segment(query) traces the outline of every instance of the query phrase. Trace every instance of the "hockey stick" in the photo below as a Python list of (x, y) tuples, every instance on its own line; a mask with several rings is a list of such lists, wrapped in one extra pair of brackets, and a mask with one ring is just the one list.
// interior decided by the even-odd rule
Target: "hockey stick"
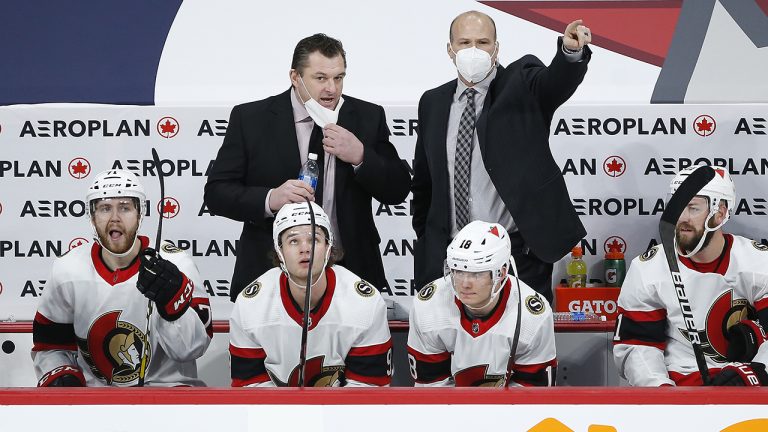
[[(153, 301), (148, 299), (147, 307), (146, 326), (145, 336), (146, 340), (142, 347), (141, 361), (140, 365), (138, 387), (144, 387), (147, 365), (148, 352), (149, 352), (148, 346), (150, 342), (151, 318), (153, 311)], [(164, 179), (161, 170), (161, 162), (158, 153), (153, 147), (151, 150), (153, 159), (157, 172), (160, 188), (160, 207), (155, 245), (155, 250), (159, 255), (161, 240), (163, 216), (162, 210), (164, 197)]]
[(309, 260), (309, 264), (304, 303), (301, 344), (300, 351), (299, 375), (298, 384), (299, 388), (303, 388), (305, 383), (305, 372), (309, 322), (310, 312), (310, 303), (312, 280), (312, 271), (314, 260), (316, 237), (316, 225), (315, 216), (310, 201), (306, 200), (308, 207), (310, 216), (311, 240), (311, 254)]
[(701, 340), (695, 322), (690, 303), (685, 292), (684, 284), (679, 270), (675, 240), (675, 230), (677, 222), (683, 212), (690, 202), (716, 174), (711, 167), (703, 166), (690, 174), (680, 185), (667, 204), (659, 222), (659, 231), (676, 294), (695, 356), (697, 365), (704, 385), (708, 385), (710, 381), (709, 372), (701, 346)]

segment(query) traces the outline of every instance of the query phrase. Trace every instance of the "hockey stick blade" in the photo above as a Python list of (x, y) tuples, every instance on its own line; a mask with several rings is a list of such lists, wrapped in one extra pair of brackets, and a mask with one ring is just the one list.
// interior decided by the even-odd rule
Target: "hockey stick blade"
[(685, 287), (679, 269), (675, 239), (675, 230), (677, 222), (685, 209), (693, 198), (713, 179), (716, 174), (712, 167), (704, 166), (692, 172), (679, 186), (667, 204), (659, 222), (659, 232), (676, 294), (681, 310), (700, 374), (705, 385), (709, 385), (709, 372), (701, 346), (690, 303), (685, 293)]

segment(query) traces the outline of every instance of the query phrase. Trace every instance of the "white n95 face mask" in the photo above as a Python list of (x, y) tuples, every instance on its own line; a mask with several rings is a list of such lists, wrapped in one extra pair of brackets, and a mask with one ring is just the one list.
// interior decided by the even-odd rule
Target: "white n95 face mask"
[(335, 110), (328, 109), (312, 98), (304, 83), (300, 75), (299, 77), (302, 85), (309, 96), (309, 99), (304, 104), (305, 108), (312, 119), (320, 128), (325, 128), (326, 125), (331, 124), (337, 124), (340, 109), (344, 101), (343, 97), (340, 98)]
[[(491, 59), (491, 55), (485, 51), (474, 47), (464, 48), (455, 53), (451, 45), (451, 49), (455, 56), (455, 63), (458, 71), (464, 79), (474, 84), (481, 82), (489, 75), (493, 66)], [(497, 43), (493, 53), (495, 54), (498, 47)]]

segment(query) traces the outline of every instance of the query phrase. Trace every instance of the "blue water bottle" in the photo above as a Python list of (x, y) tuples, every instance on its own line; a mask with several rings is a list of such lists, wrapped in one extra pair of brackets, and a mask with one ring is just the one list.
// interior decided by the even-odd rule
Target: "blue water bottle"
[(317, 161), (317, 154), (313, 153), (309, 153), (308, 158), (306, 162), (302, 167), (300, 171), (298, 179), (306, 183), (315, 191), (317, 186), (319, 174), (319, 167)]

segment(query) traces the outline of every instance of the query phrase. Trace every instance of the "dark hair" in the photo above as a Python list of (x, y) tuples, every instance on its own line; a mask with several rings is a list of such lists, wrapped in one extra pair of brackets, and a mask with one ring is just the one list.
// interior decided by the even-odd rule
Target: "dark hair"
[(495, 21), (488, 15), (478, 11), (471, 11), (465, 12), (457, 16), (451, 23), (449, 30), (449, 42), (452, 42), (453, 38), (453, 34), (452, 33), (454, 25), (458, 19), (465, 16), (474, 15), (484, 17), (488, 19), (491, 23), (493, 28), (493, 36), (495, 41), (497, 38), (497, 34)]
[(324, 56), (329, 58), (333, 58), (340, 55), (344, 62), (346, 68), (346, 54), (340, 41), (322, 33), (318, 33), (303, 39), (298, 42), (294, 50), (291, 66), (294, 69), (301, 75), (307, 66), (309, 56), (314, 52), (318, 52)]

